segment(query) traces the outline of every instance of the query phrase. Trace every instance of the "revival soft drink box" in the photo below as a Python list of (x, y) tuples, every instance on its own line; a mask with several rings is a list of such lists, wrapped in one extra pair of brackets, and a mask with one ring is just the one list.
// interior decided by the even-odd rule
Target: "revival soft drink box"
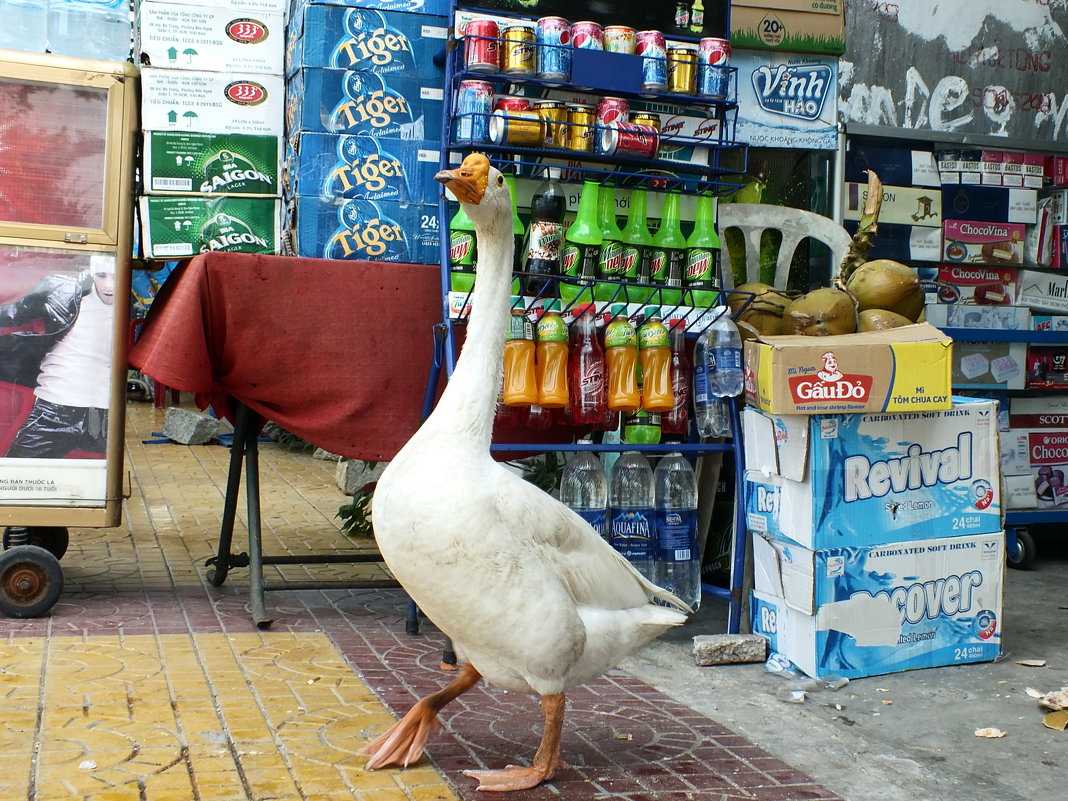
[(286, 73), (291, 74), (301, 67), (323, 67), (345, 69), (358, 69), (381, 73), (402, 72), (430, 74), (439, 68), (434, 65), (434, 57), (443, 57), (448, 36), (448, 19), (443, 16), (421, 14), (385, 12), (374, 9), (319, 5), (309, 5), (300, 11), (299, 16), (291, 17), (288, 24), (285, 51)]
[(139, 203), (142, 242), (145, 257), (151, 259), (168, 259), (183, 258), (214, 251), (265, 254), (280, 253), (280, 201), (273, 198), (177, 196), (172, 197), (141, 197)]
[(283, 74), (285, 24), (282, 12), (258, 12), (221, 6), (198, 6), (173, 3), (145, 2), (138, 8), (134, 53), (140, 55), (140, 63), (160, 68), (230, 72)]
[(358, 134), (412, 140), (426, 140), (440, 135), (443, 107), (443, 77), (439, 70), (419, 74), (395, 73), (383, 75), (365, 71), (316, 68), (301, 68), (288, 79), (285, 116), (289, 137), (298, 132), (312, 132)]
[(903, 540), (995, 532), (1001, 528), (997, 410), (995, 401), (955, 397), (952, 410), (924, 412), (809, 415), (768, 415), (749, 408), (743, 411), (743, 427), (746, 450), (745, 498), (747, 527), (752, 531), (786, 539), (811, 548), (876, 545)]
[(754, 537), (754, 590), (751, 607), (752, 631), (769, 637), (771, 648), (787, 657), (804, 672), (813, 677), (835, 674), (855, 678), (921, 668), (989, 661), (1000, 655), (1003, 620), (1004, 531), (952, 538), (933, 538), (875, 546), (843, 547), (815, 551), (760, 537)]
[(215, 133), (239, 133), (283, 137), (285, 88), (282, 75), (206, 72), (152, 68), (145, 68), (141, 70), (142, 117), (141, 126), (144, 130), (163, 131), (173, 130)]
[(440, 263), (440, 233), (437, 204), (404, 204), (393, 201), (373, 201), (360, 198), (324, 200), (318, 197), (298, 197), (287, 208), (287, 228), (292, 234), (294, 254), (300, 257), (427, 264)]
[(294, 140), (285, 165), (286, 196), (317, 196), (323, 198), (359, 198), (405, 202), (435, 203), (441, 193), (441, 185), (433, 179), (440, 165), (440, 142), (428, 140), (401, 140), (364, 136), (313, 133), (302, 133)]
[(216, 134), (174, 131), (146, 131), (144, 135), (142, 176), (146, 194), (167, 194), (188, 193), (280, 196), (281, 137), (261, 136), (241, 134)]

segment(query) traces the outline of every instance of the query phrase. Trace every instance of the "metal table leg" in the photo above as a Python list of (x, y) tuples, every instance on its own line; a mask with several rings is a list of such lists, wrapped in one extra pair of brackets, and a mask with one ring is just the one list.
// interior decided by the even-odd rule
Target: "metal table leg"
[(252, 414), (251, 410), (245, 405), (235, 401), (236, 405), (234, 434), (232, 441), (227, 481), (217, 554), (207, 560), (205, 564), (209, 567), (207, 574), (208, 581), (214, 586), (222, 586), (231, 567), (243, 567), (249, 565), (246, 554), (234, 555), (230, 552), (241, 480), (241, 470), (246, 448), (246, 440)]

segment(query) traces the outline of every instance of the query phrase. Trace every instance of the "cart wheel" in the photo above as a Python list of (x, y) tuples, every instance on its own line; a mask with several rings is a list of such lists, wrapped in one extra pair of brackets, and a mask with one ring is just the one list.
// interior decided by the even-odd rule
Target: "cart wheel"
[(68, 549), (69, 541), (68, 529), (64, 527), (51, 526), (18, 527), (12, 526), (4, 529), (3, 536), (3, 546), (5, 550), (9, 549), (18, 545), (34, 545), (43, 548), (51, 553), (57, 560), (63, 557)]
[(27, 618), (42, 615), (53, 607), (62, 592), (63, 584), (63, 573), (55, 556), (45, 549), (34, 545), (18, 545), (0, 554), (0, 612), (10, 617)]
[(1009, 567), (1022, 570), (1030, 568), (1036, 558), (1037, 548), (1034, 540), (1026, 528), (1018, 527), (1009, 531), (1009, 541), (1006, 549), (1007, 563)]
[(228, 574), (227, 570), (221, 569), (217, 566), (210, 566), (206, 572), (206, 578), (211, 585), (217, 587), (221, 587), (224, 583)]

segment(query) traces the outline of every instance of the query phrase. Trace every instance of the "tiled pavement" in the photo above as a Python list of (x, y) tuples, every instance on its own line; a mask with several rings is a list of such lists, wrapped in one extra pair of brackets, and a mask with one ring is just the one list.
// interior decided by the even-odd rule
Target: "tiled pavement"
[[(408, 770), (367, 772), (357, 752), (367, 738), (448, 679), (438, 668), (443, 638), (427, 623), (420, 637), (405, 634), (406, 596), (394, 589), (280, 591), (267, 593), (267, 607), (276, 621), (268, 631), (256, 630), (247, 609), (247, 570), (234, 569), (221, 589), (206, 582), (204, 560), (215, 552), (229, 452), (225, 447), (145, 443), (162, 425), (162, 414), (146, 403), (128, 406), (127, 463), (134, 487), (118, 529), (72, 529), (70, 548), (62, 563), (67, 588), (49, 617), (31, 620), (0, 620), (0, 745), (7, 760), (0, 774), (0, 799), (114, 801), (281, 801), (491, 799), (499, 794), (477, 792), (461, 770), (529, 761), (537, 745), (541, 718), (535, 699), (480, 685), (447, 708), (423, 762)], [(775, 757), (622, 671), (616, 671), (570, 694), (562, 751), (567, 763), (552, 783), (514, 796), (525, 799), (626, 799), (630, 801), (836, 799), (834, 795)], [(265, 444), (260, 450), (265, 554), (351, 551), (354, 542), (339, 531), (334, 513), (345, 500), (333, 484), (333, 464)], [(333, 580), (383, 576), (378, 565), (272, 566), (270, 578)], [(244, 550), (241, 507), (234, 550)]]

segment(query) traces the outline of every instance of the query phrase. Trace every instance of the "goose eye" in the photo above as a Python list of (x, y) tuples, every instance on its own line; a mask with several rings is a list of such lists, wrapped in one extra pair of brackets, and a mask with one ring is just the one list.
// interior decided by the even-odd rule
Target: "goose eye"
[(498, 186), (502, 186), (504, 184), (504, 180), (503, 176), (499, 176), (497, 180), (497, 182)]

